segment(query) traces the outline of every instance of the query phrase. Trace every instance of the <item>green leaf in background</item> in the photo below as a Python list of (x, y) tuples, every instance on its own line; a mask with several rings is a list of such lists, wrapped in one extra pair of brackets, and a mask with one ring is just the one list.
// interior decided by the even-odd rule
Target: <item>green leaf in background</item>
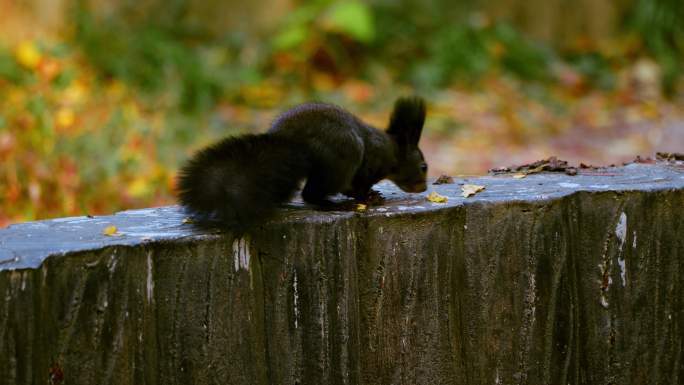
[(312, 24), (315, 19), (319, 15), (322, 4), (315, 2), (303, 6), (290, 13), (284, 18), (283, 23), (272, 42), (272, 47), (276, 50), (286, 50), (293, 49), (300, 46), (309, 38), (312, 31)]
[(76, 72), (73, 68), (69, 68), (59, 73), (52, 81), (53, 86), (57, 89), (63, 89), (69, 86), (77, 76)]
[(371, 10), (369, 6), (361, 2), (355, 1), (349, 2), (337, 2), (333, 4), (324, 17), (323, 22), (328, 29), (346, 34), (358, 41), (364, 43), (371, 43), (375, 37), (375, 28)]
[(12, 56), (9, 50), (0, 47), (0, 78), (6, 79), (15, 83), (19, 83), (24, 77), (23, 69), (18, 65), (16, 61)]
[(277, 50), (286, 50), (294, 48), (300, 45), (306, 40), (307, 36), (307, 28), (303, 25), (292, 25), (279, 33), (274, 39), (273, 43), (273, 47)]

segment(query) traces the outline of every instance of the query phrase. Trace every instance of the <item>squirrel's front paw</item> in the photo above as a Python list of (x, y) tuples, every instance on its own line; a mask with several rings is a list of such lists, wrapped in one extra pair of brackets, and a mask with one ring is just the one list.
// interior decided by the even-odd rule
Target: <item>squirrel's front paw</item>
[(348, 191), (343, 194), (354, 199), (359, 203), (370, 205), (380, 205), (384, 203), (384, 198), (381, 193), (372, 189), (365, 191)]
[(365, 197), (364, 202), (370, 205), (380, 205), (384, 203), (385, 199), (380, 192), (372, 189), (370, 190), (369, 190)]

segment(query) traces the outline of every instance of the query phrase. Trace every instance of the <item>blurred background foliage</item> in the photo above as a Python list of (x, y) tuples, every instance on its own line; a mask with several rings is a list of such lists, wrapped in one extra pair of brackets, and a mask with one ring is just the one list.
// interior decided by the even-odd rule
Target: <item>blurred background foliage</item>
[(17, 221), (57, 216), (107, 213), (121, 209), (173, 203), (174, 172), (192, 151), (224, 135), (265, 130), (276, 114), (295, 103), (317, 99), (341, 104), (381, 127), (395, 96), (416, 92), (429, 99), (430, 114), (422, 144), (434, 173), (482, 173), (488, 168), (555, 155), (577, 162), (616, 163), (659, 150), (682, 150), (684, 143), (683, 105), (684, 7), (679, 0), (620, 0), (612, 2), (541, 0), (517, 1), (375, 0), (371, 1), (311, 0), (203, 1), (181, 0), (117, 0), (104, 3), (91, 0), (0, 0), (0, 226)]

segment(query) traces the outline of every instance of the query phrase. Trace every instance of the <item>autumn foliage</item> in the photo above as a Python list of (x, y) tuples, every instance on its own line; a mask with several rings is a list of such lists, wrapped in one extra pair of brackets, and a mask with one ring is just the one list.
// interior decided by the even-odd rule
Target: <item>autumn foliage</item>
[(278, 112), (294, 104), (313, 99), (339, 103), (373, 124), (384, 125), (391, 101), (398, 95), (419, 92), (429, 101), (429, 115), (422, 143), (433, 175), (482, 173), (489, 168), (533, 161), (553, 155), (579, 163), (618, 163), (659, 150), (674, 151), (684, 144), (684, 115), (679, 68), (667, 59), (682, 54), (675, 48), (663, 51), (649, 49), (649, 41), (632, 32), (599, 43), (579, 38), (562, 52), (529, 39), (514, 28), (480, 14), (435, 30), (412, 30), (409, 16), (397, 33), (430, 34), (428, 39), (394, 40), (387, 14), (360, 2), (322, 1), (303, 6), (282, 20), (271, 39), (255, 44), (243, 39), (190, 38), (173, 29), (176, 24), (126, 24), (119, 20), (94, 20), (84, 11), (74, 16), (73, 27), (61, 34), (4, 42), (0, 39), (0, 227), (13, 222), (50, 217), (110, 213), (122, 209), (174, 203), (174, 175), (180, 163), (195, 149), (224, 135), (265, 130)]

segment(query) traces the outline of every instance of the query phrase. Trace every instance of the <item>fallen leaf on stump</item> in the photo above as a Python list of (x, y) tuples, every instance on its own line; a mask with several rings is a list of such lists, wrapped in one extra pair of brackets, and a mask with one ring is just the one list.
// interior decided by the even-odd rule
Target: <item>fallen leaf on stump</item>
[(441, 195), (436, 192), (433, 191), (427, 196), (427, 200), (436, 203), (445, 203), (448, 201), (448, 197), (444, 196)]
[(108, 236), (119, 236), (121, 235), (118, 231), (117, 227), (112, 225), (107, 227), (103, 230), (102, 234)]
[(433, 185), (448, 184), (453, 184), (454, 182), (453, 178), (451, 176), (445, 175), (441, 175), (434, 183), (433, 181)]
[(465, 198), (472, 196), (484, 190), (485, 186), (480, 185), (466, 184), (461, 187), (462, 189), (462, 196)]

